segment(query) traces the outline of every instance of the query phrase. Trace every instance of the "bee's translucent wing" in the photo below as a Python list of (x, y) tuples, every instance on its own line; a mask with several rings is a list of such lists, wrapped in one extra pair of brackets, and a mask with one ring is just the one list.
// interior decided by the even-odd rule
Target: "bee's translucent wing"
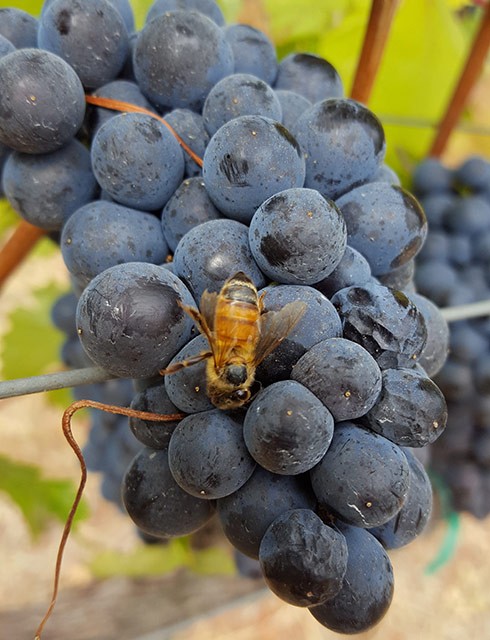
[(206, 290), (201, 296), (200, 305), (200, 314), (204, 319), (208, 329), (211, 333), (214, 328), (214, 323), (215, 313), (218, 295), (216, 292), (210, 292)]
[(181, 305), (185, 312), (191, 317), (199, 331), (202, 334), (206, 337), (212, 350), (213, 346), (213, 338), (214, 316), (217, 297), (217, 293), (211, 293), (206, 290), (201, 296), (200, 307), (199, 311), (196, 308), (185, 305)]
[(255, 367), (259, 364), (284, 340), (301, 318), (307, 307), (307, 304), (301, 301), (297, 301), (286, 304), (282, 309), (276, 311), (269, 311), (260, 316), (260, 337), (256, 349), (254, 360)]

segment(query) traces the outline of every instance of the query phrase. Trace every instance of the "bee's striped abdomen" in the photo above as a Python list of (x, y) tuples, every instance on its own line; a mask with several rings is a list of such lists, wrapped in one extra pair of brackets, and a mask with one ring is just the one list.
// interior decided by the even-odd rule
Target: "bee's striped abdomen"
[(234, 353), (239, 357), (249, 357), (249, 350), (255, 346), (259, 335), (259, 320), (260, 314), (259, 299), (255, 285), (245, 273), (239, 272), (226, 282), (221, 291), (217, 301), (215, 319), (214, 331), (217, 340), (235, 344)]

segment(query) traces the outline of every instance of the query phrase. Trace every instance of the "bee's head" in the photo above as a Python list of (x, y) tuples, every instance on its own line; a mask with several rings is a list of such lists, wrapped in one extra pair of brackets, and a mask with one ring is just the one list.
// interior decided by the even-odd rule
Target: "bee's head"
[(248, 402), (251, 396), (250, 387), (253, 381), (253, 375), (251, 376), (245, 364), (237, 363), (227, 364), (220, 372), (218, 376), (214, 376), (208, 379), (207, 388), (208, 395), (212, 403), (218, 408), (225, 410), (239, 408)]
[(246, 382), (249, 375), (246, 365), (242, 364), (230, 364), (226, 366), (225, 365), (222, 376), (228, 383), (234, 387), (238, 387), (242, 385)]
[(214, 393), (208, 389), (209, 396), (212, 403), (218, 408), (224, 410), (228, 410), (240, 408), (248, 402), (251, 396), (250, 389), (244, 388), (239, 388), (232, 391)]

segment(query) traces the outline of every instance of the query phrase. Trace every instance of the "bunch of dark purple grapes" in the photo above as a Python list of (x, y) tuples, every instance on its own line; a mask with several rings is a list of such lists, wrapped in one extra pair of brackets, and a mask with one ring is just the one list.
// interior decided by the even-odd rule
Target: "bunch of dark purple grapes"
[[(462, 305), (490, 299), (490, 163), (482, 157), (475, 156), (469, 158), (454, 169), (449, 169), (436, 159), (427, 160), (418, 166), (413, 177), (413, 188), (419, 197), (428, 218), (430, 231), (424, 247), (418, 255), (415, 279), (417, 290), (441, 307)], [(462, 319), (451, 324), (449, 356), (445, 365), (434, 379), (446, 397), (449, 409), (448, 428), (444, 438), (431, 447), (432, 466), (443, 478), (449, 487), (455, 510), (469, 512), (480, 519), (486, 517), (490, 511), (490, 319), (487, 314), (480, 317)]]
[[(344, 97), (341, 79), (329, 62), (310, 54), (292, 54), (279, 61), (267, 35), (246, 25), (226, 25), (215, 2), (156, 0), (143, 29), (134, 33), (127, 2), (103, 0), (47, 0), (39, 24), (12, 10), (0, 11), (0, 34), (34, 33), (27, 45), (14, 38), (0, 62), (0, 138), (5, 157), (2, 178), (4, 194), (23, 218), (57, 236), (74, 292), (58, 306), (56, 324), (65, 326), (64, 362), (77, 368), (94, 362), (117, 377), (136, 380), (132, 408), (186, 416), (166, 423), (130, 419), (130, 428), (140, 444), (134, 445), (119, 419), (94, 425), (85, 451), (93, 468), (112, 470), (105, 490), (114, 498), (121, 477), (123, 505), (144, 535), (162, 540), (194, 533), (215, 517), (235, 550), (257, 561), (267, 585), (283, 600), (306, 609), (326, 627), (342, 633), (362, 632), (380, 621), (390, 604), (395, 580), (386, 550), (406, 545), (422, 532), (431, 514), (432, 496), (429, 478), (415, 455), (441, 436), (447, 420), (445, 397), (431, 378), (443, 366), (447, 351), (447, 327), (436, 305), (413, 291), (413, 263), (425, 240), (428, 226), (422, 207), (385, 164), (385, 136), (378, 118), (361, 104)], [(119, 113), (98, 107), (86, 108), (84, 92), (141, 106), (151, 113)], [(230, 307), (224, 286), (234, 275), (249, 306), (241, 321), (229, 318)], [(128, 384), (92, 388), (97, 400), (127, 402)], [(209, 386), (222, 388), (225, 378), (234, 407), (227, 410)], [(120, 462), (136, 445), (141, 447), (123, 475)], [(192, 359), (196, 362), (162, 378), (159, 371)], [(165, 123), (198, 155), (190, 158)], [(224, 351), (229, 359), (226, 377), (217, 364)], [(219, 322), (234, 329), (225, 336), (214, 329)], [(243, 369), (252, 372), (244, 385)]]

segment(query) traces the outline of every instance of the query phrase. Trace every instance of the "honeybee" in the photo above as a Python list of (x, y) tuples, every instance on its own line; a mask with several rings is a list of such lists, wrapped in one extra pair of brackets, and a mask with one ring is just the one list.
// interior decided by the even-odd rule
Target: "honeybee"
[(257, 367), (284, 339), (298, 322), (306, 309), (306, 303), (299, 301), (289, 303), (277, 311), (264, 311), (264, 292), (260, 296), (251, 279), (243, 272), (239, 271), (225, 281), (219, 293), (206, 291), (202, 294), (199, 311), (190, 306), (182, 305), (186, 313), (191, 317), (199, 331), (207, 338), (210, 349), (184, 361), (178, 362), (161, 371), (160, 375), (168, 375), (206, 359), (207, 396), (216, 407), (225, 410), (239, 408), (249, 401)]

